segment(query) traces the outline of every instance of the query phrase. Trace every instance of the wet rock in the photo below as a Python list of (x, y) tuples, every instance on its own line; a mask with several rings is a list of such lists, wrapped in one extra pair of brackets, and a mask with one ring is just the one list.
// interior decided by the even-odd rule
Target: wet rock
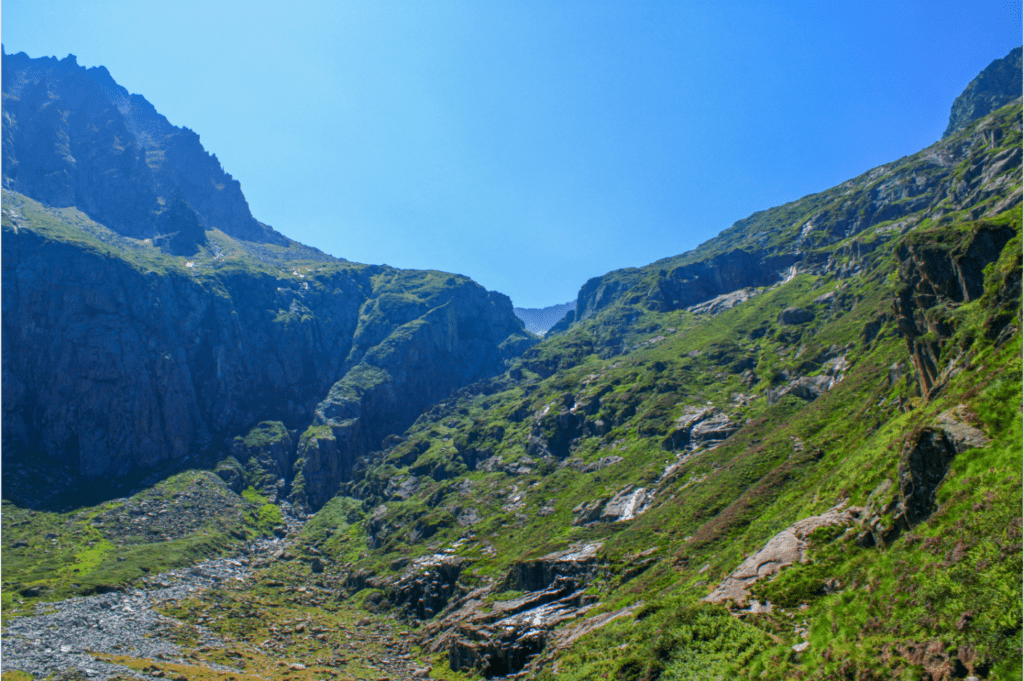
[(671, 451), (682, 451), (715, 446), (727, 439), (739, 429), (739, 425), (731, 421), (728, 415), (713, 407), (690, 406), (685, 409), (683, 415), (676, 419), (672, 430), (662, 442), (662, 448)]
[(548, 588), (558, 576), (579, 579), (592, 575), (596, 569), (598, 552), (603, 544), (597, 543), (590, 543), (577, 548), (550, 554), (537, 559), (517, 563), (511, 567), (503, 583), (506, 589), (531, 591)]
[[(578, 617), (590, 600), (580, 590), (566, 596), (510, 615), (487, 625), (478, 626), (464, 625), (459, 627), (448, 648), (449, 665), (452, 670), (469, 672), (477, 671), (487, 678), (506, 675), (521, 670), (533, 658), (544, 650), (551, 631), (560, 624)], [(560, 593), (565, 589), (551, 589), (545, 595)]]
[(444, 608), (453, 597), (459, 593), (458, 579), (464, 563), (463, 559), (453, 556), (437, 554), (417, 560), (404, 576), (386, 586), (388, 601), (403, 612), (406, 617), (422, 620), (430, 619)]
[[(432, 653), (447, 651), (451, 669), (479, 673), (488, 678), (517, 672), (543, 651), (557, 626), (582, 615), (594, 605), (594, 598), (583, 593), (583, 588), (598, 568), (597, 553), (601, 544), (589, 544), (514, 565), (500, 582), (474, 590), (456, 600), (440, 618), (426, 627), (423, 636), (424, 646)], [(514, 599), (486, 604), (487, 596), (508, 590), (519, 590), (527, 592)]]
[(654, 495), (644, 488), (635, 488), (631, 485), (618, 492), (604, 507), (599, 518), (604, 522), (617, 522), (630, 520), (647, 510), (647, 505)]

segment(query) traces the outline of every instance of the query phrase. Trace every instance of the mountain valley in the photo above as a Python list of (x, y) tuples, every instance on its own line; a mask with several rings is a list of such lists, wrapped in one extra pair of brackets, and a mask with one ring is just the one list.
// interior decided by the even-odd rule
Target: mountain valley
[[(3, 678), (326, 679), (1013, 679), (1022, 671), (1022, 147), (1021, 48), (983, 71), (954, 104), (947, 132), (936, 144), (816, 194), (753, 214), (688, 253), (595, 277), (550, 319), (460, 275), (352, 263), (295, 242), (252, 217), (239, 187), (189, 130), (173, 127), (139, 95), (129, 95), (105, 71), (62, 60), (3, 54)], [(543, 339), (524, 324), (524, 313), (535, 313)]]

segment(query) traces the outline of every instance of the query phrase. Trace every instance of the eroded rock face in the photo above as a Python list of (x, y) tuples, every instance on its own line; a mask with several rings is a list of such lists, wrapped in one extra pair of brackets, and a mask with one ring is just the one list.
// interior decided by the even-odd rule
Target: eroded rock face
[(478, 670), (486, 677), (501, 676), (520, 670), (533, 658), (544, 650), (553, 629), (561, 623), (575, 619), (597, 599), (572, 588), (576, 585), (563, 581), (541, 592), (503, 603), (495, 609), (499, 612), (510, 612), (507, 616), (485, 625), (462, 624), (458, 628), (458, 636), (453, 639), (448, 649), (450, 669), (468, 672)]
[(969, 123), (982, 117), (1021, 96), (1022, 48), (1016, 47), (1004, 58), (995, 60), (973, 80), (954, 102), (951, 108), (948, 127), (943, 134), (945, 138), (966, 127)]
[[(529, 344), (506, 296), (488, 292), (465, 278), (454, 276), (419, 299), (418, 308), (367, 316), (366, 307), (398, 299), (403, 282), (434, 275), (376, 267), (341, 266), (309, 282), (231, 270), (203, 280), (185, 271), (145, 272), (125, 260), (45, 238), (29, 229), (5, 229), (3, 233), (3, 460), (31, 457), (90, 480), (111, 480), (140, 473), (212, 448), (215, 434), (247, 433), (259, 421), (278, 421), (299, 432), (298, 471), (285, 464), (283, 478), (303, 474), (305, 506), (314, 510), (334, 495), (357, 457), (377, 448), (387, 435), (404, 430), (429, 405), (459, 387), (501, 371), (520, 339)], [(285, 460), (277, 454), (270, 455), (278, 472)], [(311, 421), (324, 427), (305, 432)]]
[[(1011, 228), (982, 225), (972, 234), (969, 240), (958, 249), (922, 240), (901, 247), (897, 252), (901, 262), (899, 273), (903, 284), (892, 302), (899, 330), (904, 337), (918, 378), (921, 395), (933, 398), (942, 388), (954, 367), (941, 361), (943, 347), (956, 331), (956, 322), (945, 310), (979, 298), (984, 293), (984, 268), (999, 258), (1001, 252), (1014, 233)], [(1015, 300), (1012, 309), (1020, 306)]]
[[(254, 242), (287, 245), (287, 238), (253, 218), (239, 183), (223, 170), (217, 158), (204, 149), (196, 132), (174, 126), (140, 95), (133, 95), (115, 82), (105, 67), (87, 68), (78, 65), (75, 57), (32, 59), (23, 53), (3, 56), (4, 119), (3, 186), (57, 207), (76, 206), (95, 220), (124, 235), (145, 239), (158, 234), (178, 234), (171, 247), (176, 254), (185, 254), (205, 237), (201, 229), (183, 235), (180, 224), (172, 224), (175, 201), (187, 202), (190, 214), (195, 215), (206, 229), (217, 228), (234, 237)], [(163, 204), (173, 209), (164, 213)]]
[(669, 451), (678, 451), (693, 450), (715, 446), (723, 442), (740, 428), (739, 424), (732, 421), (728, 415), (713, 407), (686, 407), (683, 415), (676, 419), (673, 430), (668, 434), (662, 444), (663, 448)]
[(898, 471), (898, 481), (901, 499), (899, 519), (912, 526), (928, 518), (936, 508), (935, 497), (937, 489), (945, 477), (954, 458), (958, 452), (954, 440), (942, 429), (924, 428), (912, 436), (905, 445)]
[(630, 520), (648, 510), (656, 492), (645, 488), (637, 488), (632, 485), (628, 485), (610, 498), (606, 497), (588, 502), (582, 502), (573, 509), (574, 519), (572, 524), (578, 526), (598, 522), (622, 522)]
[(388, 600), (408, 617), (423, 620), (429, 619), (442, 610), (459, 590), (458, 581), (463, 565), (463, 560), (455, 556), (435, 555), (419, 559), (406, 573), (403, 577), (387, 586)]
[(785, 566), (805, 560), (808, 544), (807, 538), (818, 528), (838, 524), (849, 525), (857, 521), (862, 511), (857, 506), (844, 509), (842, 504), (821, 515), (809, 517), (795, 523), (775, 536), (764, 546), (721, 582), (717, 588), (703, 600), (715, 603), (733, 602), (739, 605), (745, 605), (750, 594), (748, 588), (758, 580), (774, 577)]
[(732, 308), (741, 303), (745, 302), (758, 294), (759, 290), (748, 287), (719, 295), (705, 302), (685, 308), (690, 312), (700, 315), (705, 314), (714, 316)]
[[(514, 565), (502, 581), (494, 585), (477, 589), (454, 601), (440, 617), (426, 626), (423, 637), (424, 645), (430, 652), (448, 651), (450, 667), (454, 670), (480, 673), (486, 677), (503, 676), (520, 670), (545, 649), (555, 627), (564, 622), (577, 618), (594, 605), (594, 598), (583, 593), (586, 584), (598, 568), (597, 555), (601, 544), (590, 544)], [(486, 597), (509, 590), (526, 591), (522, 596), (487, 605)]]
[[(884, 547), (894, 541), (905, 531), (930, 517), (936, 509), (936, 496), (938, 488), (944, 480), (955, 457), (969, 449), (987, 446), (990, 440), (983, 432), (964, 421), (974, 417), (961, 405), (941, 414), (935, 425), (915, 431), (904, 444), (898, 469), (897, 481), (885, 480), (876, 487), (869, 496), (861, 521), (862, 531), (857, 540), (862, 547)], [(891, 522), (885, 519), (891, 515)]]

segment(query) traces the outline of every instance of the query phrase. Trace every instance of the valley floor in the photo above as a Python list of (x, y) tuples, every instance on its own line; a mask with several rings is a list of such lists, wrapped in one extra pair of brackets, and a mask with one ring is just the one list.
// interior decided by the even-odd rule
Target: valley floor
[(314, 580), (286, 567), (294, 558), (289, 551), (294, 534), (284, 538), (263, 539), (242, 547), (236, 554), (148, 577), (139, 587), (36, 605), (35, 614), (6, 621), (3, 634), (3, 679), (9, 681), (26, 678), (86, 678), (96, 680), (123, 678), (216, 679), (243, 681), (249, 679), (401, 679), (427, 677), (434, 661), (416, 659), (408, 631), (392, 618), (373, 615), (337, 594), (329, 574), (313, 574)]

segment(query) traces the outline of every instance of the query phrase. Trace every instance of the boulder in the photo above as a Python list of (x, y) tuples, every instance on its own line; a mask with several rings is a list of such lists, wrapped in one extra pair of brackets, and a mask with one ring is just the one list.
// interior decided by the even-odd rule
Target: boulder
[(741, 303), (745, 302), (758, 294), (758, 290), (753, 288), (743, 288), (738, 290), (716, 296), (710, 300), (685, 308), (691, 313), (700, 315), (704, 314), (712, 316), (719, 314)]
[(684, 414), (677, 418), (672, 429), (662, 442), (662, 448), (671, 451), (681, 451), (716, 446), (728, 438), (739, 429), (739, 425), (733, 422), (728, 415), (713, 407), (697, 406), (685, 407)]
[(785, 309), (779, 315), (777, 320), (779, 324), (786, 325), (797, 325), (806, 323), (812, 321), (815, 316), (813, 312), (804, 308), (791, 307)]
[(600, 515), (600, 520), (606, 522), (616, 522), (630, 520), (647, 510), (647, 505), (655, 494), (644, 488), (635, 488), (631, 485), (617, 492), (605, 506)]
[(833, 377), (825, 375), (810, 377), (800, 377), (791, 381), (786, 385), (778, 389), (769, 390), (768, 400), (769, 404), (775, 404), (785, 396), (791, 394), (807, 401), (812, 401), (816, 399), (833, 386), (836, 381)]
[(703, 600), (716, 603), (734, 602), (739, 605), (745, 605), (749, 596), (749, 587), (758, 580), (775, 577), (782, 567), (804, 561), (808, 546), (808, 538), (817, 528), (840, 524), (852, 524), (860, 518), (861, 509), (857, 507), (843, 508), (845, 504), (839, 504), (823, 514), (802, 519), (776, 535), (759, 550), (744, 561), (735, 571), (725, 578), (713, 592)]
[(694, 448), (709, 447), (720, 444), (739, 429), (739, 425), (730, 420), (728, 415), (718, 411), (694, 426), (690, 433), (691, 444)]

